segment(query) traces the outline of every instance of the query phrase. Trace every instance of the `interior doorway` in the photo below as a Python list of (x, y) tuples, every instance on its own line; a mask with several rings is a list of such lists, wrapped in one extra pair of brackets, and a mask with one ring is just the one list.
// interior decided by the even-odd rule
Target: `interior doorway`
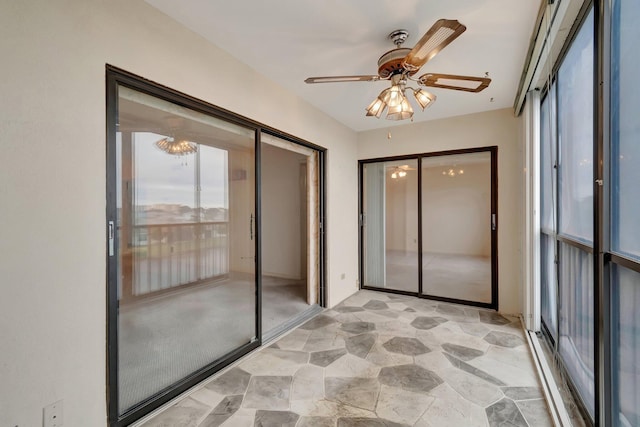
[(276, 335), (298, 319), (307, 315), (309, 311), (318, 308), (318, 201), (317, 155), (315, 151), (283, 139), (266, 135), (262, 137), (261, 162), (261, 177), (262, 193), (261, 206), (263, 230), (262, 235), (262, 322), (263, 338)]

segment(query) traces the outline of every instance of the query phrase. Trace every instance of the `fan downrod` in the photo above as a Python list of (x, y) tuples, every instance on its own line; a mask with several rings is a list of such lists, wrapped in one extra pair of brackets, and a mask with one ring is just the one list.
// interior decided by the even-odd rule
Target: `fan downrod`
[(392, 40), (392, 41), (398, 48), (405, 42), (409, 35), (409, 31), (402, 29), (392, 31), (388, 36), (388, 39)]

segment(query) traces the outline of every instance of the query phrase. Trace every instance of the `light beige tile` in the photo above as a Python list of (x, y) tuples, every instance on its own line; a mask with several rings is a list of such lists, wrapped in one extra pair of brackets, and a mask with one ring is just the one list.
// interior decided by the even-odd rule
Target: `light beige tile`
[(452, 367), (444, 375), (445, 382), (453, 389), (464, 398), (480, 406), (485, 407), (501, 399), (504, 395), (499, 388), (473, 375)]
[(369, 377), (367, 378), (377, 377), (380, 370), (380, 367), (366, 360), (350, 354), (345, 355), (325, 368), (325, 377)]
[(425, 410), (434, 402), (435, 398), (425, 394), (408, 391), (395, 387), (383, 386), (382, 384), (375, 411), (378, 417), (390, 420), (399, 423), (403, 423), (413, 425), (421, 417)]
[(426, 410), (419, 421), (415, 425), (415, 427), (439, 427), (443, 426), (452, 427), (484, 427), (488, 425), (484, 409), (464, 398), (447, 384), (442, 384), (428, 393), (433, 397), (434, 401)]

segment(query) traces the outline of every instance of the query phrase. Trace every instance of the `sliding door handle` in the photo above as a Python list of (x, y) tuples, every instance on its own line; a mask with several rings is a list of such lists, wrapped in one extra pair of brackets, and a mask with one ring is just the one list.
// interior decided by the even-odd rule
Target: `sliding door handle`
[(495, 231), (496, 229), (496, 214), (492, 214), (491, 217), (491, 227), (492, 231)]
[(110, 257), (114, 255), (115, 227), (114, 221), (108, 221), (108, 254)]
[(250, 240), (253, 240), (253, 225), (254, 217), (252, 213), (250, 216)]

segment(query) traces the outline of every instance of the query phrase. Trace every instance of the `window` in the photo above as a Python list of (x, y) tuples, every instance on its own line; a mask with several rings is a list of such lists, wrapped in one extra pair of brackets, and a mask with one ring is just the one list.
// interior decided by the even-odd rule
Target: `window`
[(610, 191), (611, 197), (610, 216), (611, 250), (610, 254), (611, 326), (612, 424), (623, 427), (640, 425), (640, 369), (637, 364), (640, 356), (640, 160), (640, 123), (637, 117), (640, 110), (640, 91), (637, 84), (637, 77), (640, 73), (640, 58), (637, 53), (637, 43), (640, 38), (640, 28), (637, 23), (640, 18), (640, 3), (635, 0), (616, 0), (612, 11), (611, 104)]
[[(587, 3), (575, 37), (571, 40), (540, 108), (540, 203), (541, 221), (540, 256), (541, 316), (543, 325), (556, 345), (559, 361), (594, 424), (627, 427), (640, 425), (640, 258), (640, 120), (640, 86), (636, 83), (640, 72), (640, 58), (636, 46), (640, 37), (640, 3), (636, 0), (615, 0), (599, 3), (599, 14)], [(595, 62), (610, 69), (596, 74)], [(596, 365), (595, 351), (598, 347), (603, 350)], [(601, 89), (605, 97), (594, 97)], [(595, 50), (595, 40), (603, 42)]]
[(541, 103), (540, 120), (540, 166), (541, 238), (540, 242), (541, 290), (541, 312), (542, 322), (554, 341), (557, 340), (557, 295), (558, 289), (557, 285), (556, 256), (557, 207), (556, 202), (557, 193), (556, 176), (557, 164), (556, 160), (557, 154), (556, 131), (556, 87), (554, 83)]
[(592, 8), (582, 22), (541, 104), (540, 117), (540, 204), (541, 218), (540, 259), (541, 313), (542, 323), (556, 346), (562, 366), (585, 408), (592, 418), (595, 413), (595, 301), (593, 245), (594, 227), (593, 203), (594, 137), (594, 12)]
[(591, 243), (593, 238), (593, 101), (594, 61), (593, 10), (583, 24), (561, 65), (557, 78), (558, 127), (559, 145), (559, 232), (572, 238)]
[(573, 383), (591, 415), (594, 415), (594, 328), (595, 322), (594, 311), (593, 258), (590, 254), (569, 244), (561, 243), (559, 260), (561, 290), (559, 311), (560, 315), (559, 330), (560, 337), (559, 348), (560, 354)]

